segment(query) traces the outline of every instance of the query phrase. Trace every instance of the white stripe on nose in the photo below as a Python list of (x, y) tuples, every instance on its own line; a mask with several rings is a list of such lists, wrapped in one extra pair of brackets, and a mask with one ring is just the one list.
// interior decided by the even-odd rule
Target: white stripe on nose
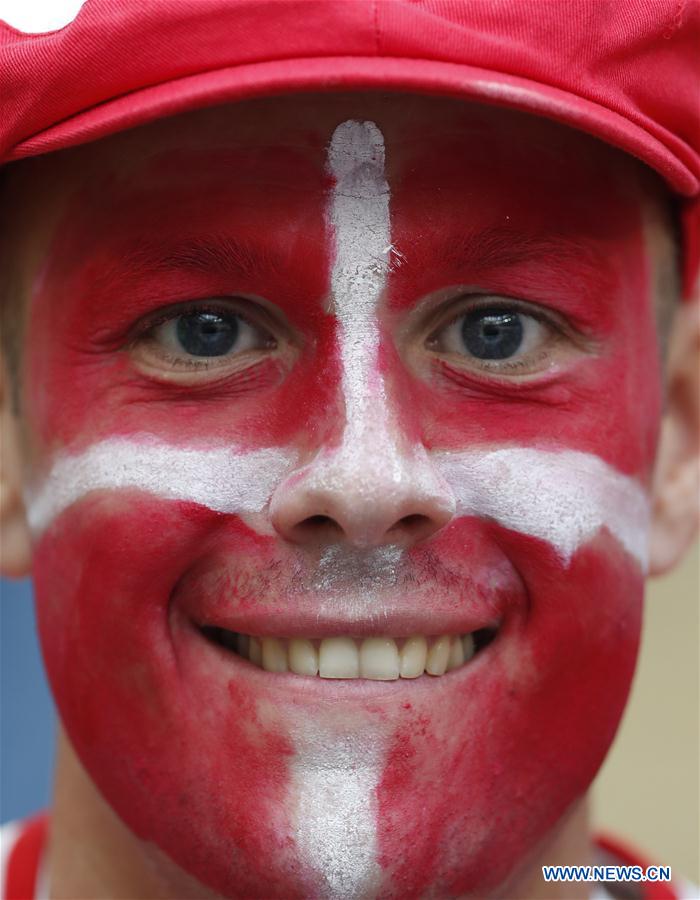
[(455, 511), (454, 499), (420, 444), (410, 446), (403, 427), (406, 410), (392, 409), (379, 363), (380, 341), (380, 305), (386, 289), (391, 249), (389, 186), (386, 179), (383, 134), (373, 122), (345, 121), (334, 130), (328, 149), (327, 168), (334, 181), (327, 212), (334, 243), (331, 279), (333, 306), (338, 325), (337, 337), (341, 368), (341, 391), (345, 418), (339, 447), (319, 448), (313, 460), (278, 489), (271, 506), (273, 526), (288, 539), (300, 542), (332, 539), (366, 547), (393, 542), (406, 546), (430, 536), (449, 522)]

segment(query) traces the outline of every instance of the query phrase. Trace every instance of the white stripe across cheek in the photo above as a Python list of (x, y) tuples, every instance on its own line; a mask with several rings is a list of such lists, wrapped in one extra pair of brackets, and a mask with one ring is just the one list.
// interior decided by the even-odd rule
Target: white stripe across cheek
[(576, 550), (596, 535), (602, 528), (606, 528), (646, 572), (650, 507), (647, 493), (638, 481), (621, 473), (595, 455), (573, 450), (546, 450), (528, 447), (505, 447), (493, 450), (439, 451), (432, 453), (432, 461), (455, 495), (458, 516), (472, 515), (495, 521), (503, 527), (538, 538), (550, 544), (567, 566)]
[[(455, 497), (458, 516), (477, 516), (550, 543), (566, 565), (580, 546), (593, 537), (605, 526), (644, 569), (646, 565), (649, 515), (647, 491), (634, 479), (619, 472), (595, 456), (574, 450), (547, 450), (524, 447), (506, 447), (493, 450), (435, 451), (429, 455), (430, 465), (445, 479)], [(40, 488), (28, 498), (29, 523), (37, 535), (66, 509), (94, 491), (137, 489), (162, 499), (188, 501), (222, 513), (237, 515), (266, 512), (272, 492), (296, 466), (295, 454), (276, 447), (247, 452), (229, 448), (204, 450), (173, 447), (157, 443), (113, 438), (94, 445), (81, 454), (59, 456)]]
[(35, 533), (40, 533), (64, 510), (90, 493), (99, 490), (138, 490), (163, 499), (192, 502), (217, 512), (240, 515), (259, 513), (265, 509), (276, 486), (293, 469), (296, 458), (293, 453), (279, 448), (265, 448), (253, 451), (239, 450), (234, 448), (198, 449), (175, 447), (142, 438), (133, 439), (111, 438), (93, 445), (79, 455), (61, 455), (55, 461), (47, 478), (36, 492), (30, 492), (27, 499), (29, 525)]

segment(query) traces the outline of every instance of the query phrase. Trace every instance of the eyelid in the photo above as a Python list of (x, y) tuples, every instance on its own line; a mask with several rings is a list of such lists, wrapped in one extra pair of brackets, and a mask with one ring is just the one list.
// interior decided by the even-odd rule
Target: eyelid
[(452, 301), (435, 310), (422, 330), (423, 336), (423, 345), (428, 349), (433, 338), (441, 330), (450, 326), (462, 316), (470, 312), (486, 308), (501, 308), (511, 310), (534, 319), (550, 330), (554, 339), (570, 341), (573, 350), (592, 355), (598, 355), (602, 350), (604, 345), (599, 336), (595, 336), (591, 333), (583, 332), (561, 313), (550, 306), (522, 299), (475, 289), (469, 292), (463, 292)]
[[(562, 377), (580, 358), (600, 355), (603, 346), (600, 340), (583, 333), (564, 315), (547, 305), (478, 289), (455, 286), (443, 289), (431, 298), (433, 303), (442, 299), (443, 303), (423, 317), (423, 324), (414, 331), (409, 346), (415, 348), (409, 352), (424, 376), (431, 372), (438, 372), (452, 383), (458, 382), (461, 387), (492, 387), (498, 391), (514, 389), (521, 390), (526, 384), (541, 385)], [(535, 323), (544, 333), (538, 346), (533, 346), (522, 355), (500, 359), (480, 359), (466, 353), (450, 351), (444, 345), (445, 332), (457, 326), (461, 318), (487, 308), (515, 313), (530, 320), (530, 329)]]
[(570, 336), (571, 329), (566, 326), (559, 316), (552, 312), (547, 311), (528, 302), (513, 298), (483, 293), (475, 293), (461, 296), (447, 307), (436, 312), (428, 331), (427, 341), (431, 340), (437, 332), (448, 328), (464, 315), (483, 309), (491, 309), (496, 308), (516, 312), (522, 315), (530, 317), (559, 332)]
[[(501, 313), (510, 318), (514, 317), (520, 320), (520, 339), (516, 355), (491, 360), (474, 356), (482, 365), (488, 363), (505, 365), (506, 361), (515, 362), (515, 358), (526, 359), (542, 347), (531, 347), (532, 341), (550, 344), (559, 340), (561, 333), (536, 317), (511, 309)], [(481, 309), (473, 309), (459, 315), (433, 333), (429, 346), (439, 352), (454, 353), (472, 359), (472, 354), (467, 351), (463, 353), (460, 345), (463, 328), (469, 320), (475, 317), (480, 321), (490, 312), (502, 312), (492, 306)]]
[[(127, 354), (136, 372), (150, 381), (190, 390), (208, 385), (239, 384), (244, 372), (253, 371), (257, 365), (272, 362), (286, 369), (292, 364), (300, 345), (296, 334), (286, 322), (282, 314), (276, 314), (276, 306), (268, 310), (268, 302), (239, 296), (209, 296), (202, 298), (195, 298), (160, 306), (140, 318), (115, 348)], [(208, 356), (190, 355), (173, 347), (161, 339), (158, 330), (166, 328), (172, 330), (179, 318), (206, 312), (219, 316), (238, 319), (244, 331), (250, 330), (259, 336), (254, 345), (220, 355)], [(253, 389), (262, 382), (245, 382), (247, 389)]]

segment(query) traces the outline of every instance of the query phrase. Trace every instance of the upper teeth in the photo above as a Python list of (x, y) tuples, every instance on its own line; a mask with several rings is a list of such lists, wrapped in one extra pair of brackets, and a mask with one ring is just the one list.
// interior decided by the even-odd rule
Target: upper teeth
[(428, 637), (417, 635), (403, 639), (387, 637), (369, 637), (359, 640), (346, 636), (330, 637), (319, 640), (303, 638), (258, 638), (241, 634), (234, 636), (232, 632), (223, 632), (231, 637), (228, 641), (219, 637), (219, 641), (230, 646), (235, 640), (234, 650), (254, 664), (270, 672), (292, 672), (296, 674), (334, 679), (346, 679), (395, 680), (399, 678), (416, 678), (425, 673), (437, 676), (456, 668), (471, 659), (475, 651), (473, 634)]

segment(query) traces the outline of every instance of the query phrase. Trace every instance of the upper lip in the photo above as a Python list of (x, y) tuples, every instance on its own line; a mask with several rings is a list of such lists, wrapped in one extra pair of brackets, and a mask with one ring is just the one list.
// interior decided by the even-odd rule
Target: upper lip
[(259, 637), (314, 638), (345, 636), (361, 638), (373, 636), (408, 637), (412, 635), (463, 634), (497, 626), (512, 615), (526, 612), (527, 596), (523, 583), (516, 575), (495, 579), (490, 565), (474, 561), (462, 581), (440, 577), (440, 567), (422, 572), (409, 566), (396, 583), (363, 581), (348, 574), (326, 590), (313, 582), (313, 561), (305, 572), (292, 558), (272, 567), (264, 558), (260, 566), (261, 572), (272, 571), (274, 576), (242, 588), (237, 578), (239, 570), (234, 557), (203, 560), (180, 578), (170, 594), (171, 607), (199, 627), (208, 626)]
[(447, 634), (463, 634), (498, 625), (505, 611), (492, 608), (487, 610), (465, 603), (463, 608), (445, 610), (410, 607), (378, 601), (375, 607), (362, 602), (362, 612), (349, 613), (347, 607), (352, 607), (352, 601), (342, 603), (343, 609), (335, 613), (326, 609), (322, 612), (301, 603), (275, 604), (273, 608), (263, 602), (258, 608), (224, 610), (220, 602), (210, 603), (190, 595), (180, 606), (197, 626), (212, 626), (244, 634), (262, 637), (295, 637), (320, 638), (340, 635), (361, 638), (373, 636), (409, 637), (414, 634), (432, 635)]

